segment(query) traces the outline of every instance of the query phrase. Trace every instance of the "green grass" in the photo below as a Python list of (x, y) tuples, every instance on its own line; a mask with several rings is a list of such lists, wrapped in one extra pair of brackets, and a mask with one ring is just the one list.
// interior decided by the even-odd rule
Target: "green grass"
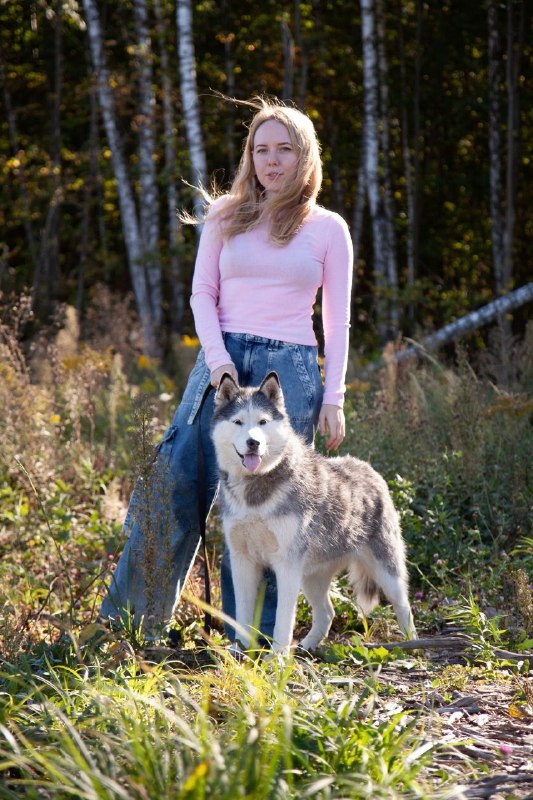
[[(463, 354), (452, 370), (433, 361), (378, 377), (372, 385), (353, 384), (347, 402), (348, 435), (342, 450), (369, 460), (389, 481), (407, 542), (414, 613), (419, 633), (431, 636), (451, 624), (472, 638), (468, 664), (437, 670), (423, 655), (370, 647), (400, 637), (391, 609), (383, 605), (367, 620), (359, 619), (344, 578), (334, 584), (333, 598), (337, 613), (330, 638), (315, 660), (237, 662), (228, 655), (222, 634), (216, 631), (208, 645), (200, 636), (195, 594), (201, 594), (201, 580), (193, 574), (192, 599), (181, 602), (175, 623), (182, 636), (182, 653), (150, 651), (132, 632), (106, 633), (94, 622), (103, 591), (102, 576), (123, 545), (121, 521), (136, 472), (131, 450), (146, 451), (135, 435), (137, 408), (151, 408), (144, 435), (157, 439), (173, 412), (172, 383), (154, 363), (140, 359), (128, 376), (112, 351), (98, 352), (76, 344), (74, 357), (49, 353), (56, 379), (31, 379), (18, 341), (0, 353), (0, 582), (4, 593), (0, 605), (0, 798), (131, 800), (269, 798), (437, 798), (454, 795), (454, 786), (474, 769), (463, 755), (451, 768), (452, 743), (440, 746), (441, 730), (424, 713), (422, 700), (438, 685), (445, 693), (472, 680), (525, 681), (533, 636), (532, 553), (529, 520), (531, 496), (531, 331), (513, 371), (513, 382), (503, 385), (473, 371)], [(424, 675), (398, 695), (382, 678), (387, 670)], [(495, 654), (505, 648), (524, 652), (523, 664), (507, 662)], [(309, 623), (309, 611), (302, 600), (296, 625), (301, 632)], [(215, 514), (208, 527), (218, 549), (222, 534)], [(132, 400), (140, 385), (149, 393), (148, 404)], [(215, 604), (219, 590), (215, 574)]]

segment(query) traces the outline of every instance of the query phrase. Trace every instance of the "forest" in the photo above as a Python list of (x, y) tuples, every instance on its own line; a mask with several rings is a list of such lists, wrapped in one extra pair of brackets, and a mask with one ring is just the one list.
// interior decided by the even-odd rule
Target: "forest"
[[(531, 15), (525, 1), (321, 0), (241, 0), (0, 0), (0, 627), (0, 800), (154, 800), (255, 799), (394, 800), (398, 798), (526, 800), (533, 796), (533, 554), (531, 466), (533, 397), (532, 244), (533, 101)], [(368, 618), (360, 617), (345, 576), (333, 582), (334, 623), (328, 639), (315, 653), (270, 661), (255, 653), (242, 662), (231, 657), (222, 626), (219, 569), (224, 537), (216, 505), (207, 525), (213, 629), (205, 633), (204, 557), (198, 557), (169, 632), (154, 643), (132, 626), (112, 631), (97, 619), (106, 584), (124, 546), (123, 522), (132, 489), (171, 420), (199, 348), (189, 301), (200, 228), (180, 221), (179, 212), (204, 213), (200, 187), (229, 189), (253, 112), (241, 103), (260, 95), (294, 105), (311, 116), (320, 140), (325, 176), (319, 202), (347, 220), (354, 248), (352, 308), (346, 402), (346, 438), (340, 450), (371, 462), (388, 483), (406, 540), (412, 606), (419, 639), (403, 642), (391, 608), (384, 602)], [(311, 611), (302, 597), (298, 607), (296, 637), (308, 631)], [(320, 347), (320, 294), (313, 313)]]

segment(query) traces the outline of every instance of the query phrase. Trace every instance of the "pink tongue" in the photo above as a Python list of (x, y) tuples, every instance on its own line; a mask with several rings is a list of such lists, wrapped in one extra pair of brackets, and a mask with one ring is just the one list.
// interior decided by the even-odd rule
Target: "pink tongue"
[(261, 463), (261, 457), (255, 454), (246, 454), (243, 458), (243, 464), (248, 471), (254, 472), (258, 469)]

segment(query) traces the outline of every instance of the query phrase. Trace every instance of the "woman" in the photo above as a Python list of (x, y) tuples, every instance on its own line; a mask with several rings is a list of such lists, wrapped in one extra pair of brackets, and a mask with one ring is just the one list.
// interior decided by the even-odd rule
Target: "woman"
[[(293, 428), (312, 444), (317, 424), (329, 450), (339, 447), (345, 435), (343, 404), (348, 345), (352, 252), (349, 230), (340, 216), (317, 205), (322, 178), (319, 144), (311, 120), (297, 109), (261, 100), (250, 105), (257, 110), (250, 125), (239, 167), (230, 192), (211, 202), (200, 240), (193, 280), (191, 306), (202, 347), (174, 419), (162, 440), (151, 476), (138, 481), (124, 526), (130, 535), (101, 608), (101, 618), (125, 618), (133, 613), (134, 624), (149, 632), (169, 621), (199, 547), (199, 494), (209, 510), (217, 489), (217, 469), (209, 430), (213, 407), (213, 391), (226, 371), (242, 385), (258, 385), (268, 371), (275, 370), (279, 375)], [(312, 323), (312, 310), (318, 288), (322, 286), (322, 316), (325, 346), (325, 384), (323, 389), (317, 361), (317, 348)], [(267, 637), (272, 635), (276, 605), (275, 579), (269, 574), (260, 629)], [(235, 610), (230, 565), (226, 556), (222, 557), (222, 609), (232, 618)]]

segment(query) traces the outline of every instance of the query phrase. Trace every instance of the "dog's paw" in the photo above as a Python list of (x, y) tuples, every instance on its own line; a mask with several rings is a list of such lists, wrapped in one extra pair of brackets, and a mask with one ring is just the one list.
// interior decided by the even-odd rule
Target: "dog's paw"
[(304, 651), (308, 652), (312, 652), (316, 650), (321, 640), (317, 640), (314, 636), (313, 638), (307, 636), (298, 643), (298, 649)]

